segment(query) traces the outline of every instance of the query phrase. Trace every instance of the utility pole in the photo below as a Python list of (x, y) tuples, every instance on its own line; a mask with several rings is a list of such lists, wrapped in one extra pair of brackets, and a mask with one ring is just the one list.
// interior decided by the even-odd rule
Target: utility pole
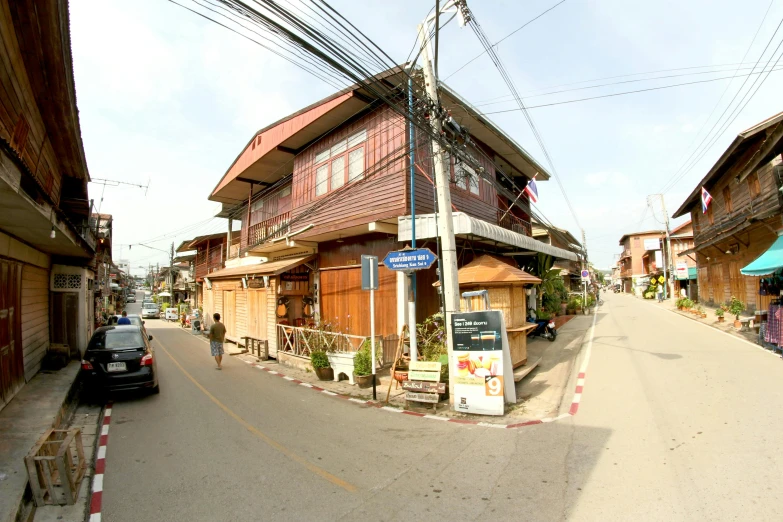
[[(447, 171), (444, 167), (443, 152), (437, 140), (433, 140), (432, 144), (436, 185), (438, 200), (438, 232), (441, 239), (444, 301), (445, 306), (444, 317), (449, 361), (453, 361), (453, 337), (451, 329), (451, 318), (452, 314), (459, 311), (459, 297), (457, 258), (456, 246), (451, 205), (450, 180)], [(438, 80), (434, 75), (430, 55), (428, 38), (429, 30), (429, 19), (417, 27), (423, 62), (423, 73), (428, 96), (436, 112), (440, 109), (438, 90)], [(435, 136), (441, 136), (442, 126), (440, 114), (431, 114), (430, 121)], [(455, 379), (450, 379), (450, 400), (453, 404), (454, 397), (453, 388)]]
[[(586, 237), (584, 229), (581, 230), (582, 236), (582, 248), (583, 252), (582, 261), (582, 270), (587, 270), (588, 268), (587, 252), (586, 243)], [(583, 311), (587, 311), (587, 283), (585, 280), (583, 283)]]
[(168, 290), (171, 295), (170, 299), (172, 304), (174, 304), (173, 284), (174, 282), (173, 268), (174, 248), (174, 242), (171, 243), (170, 252), (169, 279), (170, 281)]
[(667, 212), (665, 207), (664, 196), (663, 194), (659, 194), (662, 209), (664, 217), (664, 221), (666, 233), (666, 238), (664, 262), (664, 277), (665, 281), (664, 290), (664, 299), (668, 299), (671, 282), (667, 276), (667, 266), (669, 269), (669, 274), (673, 274), (673, 262), (671, 256), (671, 242), (669, 220)]

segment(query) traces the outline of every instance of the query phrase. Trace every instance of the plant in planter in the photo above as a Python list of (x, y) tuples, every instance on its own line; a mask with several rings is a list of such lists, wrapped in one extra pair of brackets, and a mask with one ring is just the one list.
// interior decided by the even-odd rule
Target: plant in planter
[(675, 304), (678, 310), (682, 310), (683, 308), (683, 307), (682, 303), (685, 298), (678, 298), (675, 302)]
[(354, 379), (360, 388), (367, 388), (372, 385), (372, 380), (374, 376), (372, 374), (372, 365), (373, 363), (369, 343), (365, 341), (362, 345), (361, 349), (357, 352), (354, 358)]
[(696, 308), (696, 309), (698, 313), (702, 318), (706, 318), (706, 313), (703, 306), (702, 305), (698, 305)]
[(724, 307), (720, 307), (715, 310), (715, 314), (718, 318), (718, 322), (723, 322), (724, 320), (725, 310), (722, 308)]
[(732, 296), (727, 306), (727, 310), (730, 314), (735, 316), (734, 327), (738, 329), (741, 328), (741, 323), (739, 320), (739, 316), (745, 309), (745, 304), (734, 296)]
[(692, 308), (694, 304), (694, 301), (688, 298), (684, 298), (682, 302), (682, 306), (684, 310), (688, 310)]
[(310, 356), (310, 362), (319, 380), (325, 381), (334, 379), (334, 372), (330, 365), (328, 357), (324, 350), (312, 350)]

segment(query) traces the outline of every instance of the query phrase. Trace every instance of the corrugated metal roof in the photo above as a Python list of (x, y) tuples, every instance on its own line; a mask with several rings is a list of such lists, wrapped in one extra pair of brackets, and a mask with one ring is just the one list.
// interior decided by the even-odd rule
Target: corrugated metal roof
[[(506, 229), (460, 212), (453, 213), (454, 231), (455, 235), (471, 235), (484, 238), (528, 251), (540, 252), (557, 258), (578, 261), (576, 254), (567, 250), (555, 247), (532, 238)], [(435, 238), (438, 234), (435, 219), (435, 214), (416, 215), (416, 233), (417, 239)], [(398, 221), (398, 241), (411, 241), (411, 216), (399, 216)]]
[(268, 275), (266, 276), (278, 275), (313, 259), (315, 255), (308, 255), (281, 260), (251, 265), (240, 266), (228, 268), (213, 272), (207, 275), (210, 280), (214, 279), (229, 278), (239, 278), (248, 275)]

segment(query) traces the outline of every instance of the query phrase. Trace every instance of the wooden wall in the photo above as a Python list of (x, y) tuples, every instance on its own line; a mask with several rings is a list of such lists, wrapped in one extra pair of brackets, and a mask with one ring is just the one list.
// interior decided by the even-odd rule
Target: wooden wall
[(59, 204), (62, 175), (58, 166), (57, 159), (49, 137), (26, 70), (7, 0), (0, 0), (0, 138), (9, 143), (35, 177), (41, 189), (49, 195), (56, 205)]
[[(384, 107), (358, 118), (317, 142), (295, 158), (293, 176), (293, 201), (291, 215), (292, 220), (305, 213), (310, 214), (302, 224), (315, 223), (317, 227), (300, 237), (304, 238), (318, 233), (337, 230), (381, 219), (398, 216), (405, 213), (407, 160), (403, 157), (387, 165), (385, 156), (403, 153), (407, 149), (406, 126), (403, 119), (389, 108)], [(370, 179), (347, 184), (335, 192), (329, 192), (316, 198), (314, 160), (317, 153), (363, 129), (367, 130), (367, 140), (364, 145), (365, 173)], [(321, 204), (325, 199), (330, 203), (317, 210), (309, 208), (315, 204)], [(341, 193), (335, 198), (334, 193)]]
[(28, 265), (24, 265), (22, 272), (22, 339), (25, 373), (25, 380), (29, 381), (38, 371), (42, 360), (48, 348), (49, 338), (49, 270)]
[[(361, 255), (377, 255), (380, 263), (388, 252), (400, 248), (394, 237), (381, 234), (369, 234), (353, 238), (347, 238), (343, 243), (327, 242), (319, 244), (320, 294), (321, 321), (333, 323), (336, 329), (357, 335), (370, 335), (369, 292), (361, 289)], [(396, 292), (396, 274), (381, 264), (379, 268), (379, 289), (375, 294), (376, 322), (376, 335), (389, 335), (397, 333)]]

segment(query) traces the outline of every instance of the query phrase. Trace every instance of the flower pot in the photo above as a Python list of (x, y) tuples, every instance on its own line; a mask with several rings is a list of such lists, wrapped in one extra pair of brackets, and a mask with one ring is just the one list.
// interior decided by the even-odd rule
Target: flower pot
[(742, 324), (739, 320), (735, 319), (734, 323), (734, 327), (739, 330), (742, 326)]
[(563, 302), (565, 303), (561, 303), (561, 310), (560, 314), (563, 315), (565, 315), (567, 311), (567, 303)]
[(718, 322), (724, 322), (725, 318), (724, 316), (718, 316)]
[(409, 369), (406, 368), (402, 369), (395, 369), (393, 378), (400, 383), (401, 383), (408, 380), (408, 370)]
[(706, 315), (708, 314), (704, 313), (699, 314), (701, 315), (701, 318), (705, 318), (708, 316)]
[(372, 385), (374, 376), (372, 374), (368, 375), (358, 375), (354, 373), (354, 380), (359, 387), (360, 388), (368, 388)]
[(324, 381), (330, 381), (334, 380), (334, 371), (330, 366), (325, 368), (314, 368), (314, 371), (319, 380)]

